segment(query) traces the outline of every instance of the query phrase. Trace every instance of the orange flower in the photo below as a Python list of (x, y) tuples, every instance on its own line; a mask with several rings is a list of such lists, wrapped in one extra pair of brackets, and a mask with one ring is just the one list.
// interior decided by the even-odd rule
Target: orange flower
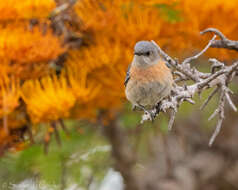
[(101, 85), (96, 83), (88, 83), (87, 78), (87, 70), (85, 69), (79, 69), (78, 65), (76, 65), (77, 63), (75, 62), (76, 64), (72, 64), (66, 68), (67, 73), (67, 77), (69, 81), (69, 84), (72, 90), (72, 91), (77, 99), (77, 102), (80, 104), (87, 103), (97, 96), (101, 88)]
[[(94, 102), (95, 108), (103, 109), (108, 108), (118, 107), (120, 103), (121, 98), (124, 97), (123, 86), (123, 82), (126, 68), (129, 61), (130, 56), (125, 51), (126, 47), (118, 41), (118, 42), (111, 43), (105, 38), (101, 38), (100, 41), (95, 42), (95, 44), (87, 48), (84, 48), (80, 50), (76, 50), (70, 51), (66, 64), (71, 68), (71, 72), (69, 72), (69, 79), (73, 89), (78, 85), (83, 86), (88, 86), (88, 90), (92, 89), (88, 97), (93, 97), (88, 99)], [(101, 45), (101, 39), (104, 42)], [(75, 90), (76, 92), (80, 92), (80, 90)], [(90, 104), (90, 101), (86, 102)]]
[(22, 88), (22, 96), (27, 106), (27, 111), (30, 116), (33, 123), (46, 122), (57, 120), (60, 118), (68, 117), (70, 113), (70, 109), (74, 106), (76, 99), (73, 93), (71, 88), (68, 86), (66, 78), (63, 73), (59, 78), (57, 75), (49, 76), (45, 77), (40, 80), (30, 80), (25, 82)]
[(5, 27), (1, 27), (0, 32), (0, 58), (3, 59), (21, 63), (23, 62), (27, 63), (32, 62), (40, 62), (52, 60), (57, 58), (61, 54), (65, 51), (61, 44), (60, 38), (53, 35), (52, 31), (49, 28), (44, 35), (39, 27), (34, 27), (31, 31), (23, 25), (8, 25)]
[(19, 104), (20, 91), (19, 88), (20, 88), (19, 83), (20, 85), (19, 80), (15, 79), (16, 78), (10, 77), (10, 78), (6, 76), (1, 76), (0, 79), (0, 118), (9, 114), (15, 110), (15, 109)]

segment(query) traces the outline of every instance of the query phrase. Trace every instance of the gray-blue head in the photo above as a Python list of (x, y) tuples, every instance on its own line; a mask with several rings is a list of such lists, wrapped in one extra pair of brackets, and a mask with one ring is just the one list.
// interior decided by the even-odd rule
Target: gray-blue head
[(155, 64), (156, 64), (157, 60), (160, 58), (159, 55), (157, 47), (151, 42), (149, 41), (140, 41), (138, 42), (137, 42), (134, 48), (134, 58), (133, 63), (134, 61), (137, 66), (149, 66)]

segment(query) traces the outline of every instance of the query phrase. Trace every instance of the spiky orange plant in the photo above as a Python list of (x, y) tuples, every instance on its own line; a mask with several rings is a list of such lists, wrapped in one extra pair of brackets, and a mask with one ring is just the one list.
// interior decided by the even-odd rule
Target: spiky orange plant
[(75, 103), (75, 98), (71, 89), (67, 84), (66, 78), (62, 74), (58, 79), (56, 75), (51, 76), (53, 77), (48, 76), (43, 78), (39, 81), (38, 80), (25, 82), (22, 88), (22, 97), (26, 104), (29, 113), (33, 123), (48, 122), (54, 120), (58, 120), (59, 118), (63, 118), (69, 116), (69, 111)]
[(14, 62), (24, 63), (41, 62), (56, 59), (64, 50), (61, 43), (60, 39), (53, 35), (51, 30), (46, 30), (45, 35), (41, 28), (35, 27), (30, 30), (25, 26), (18, 26), (11, 25), (0, 29), (0, 58), (3, 59), (10, 60)]
[(19, 91), (20, 86), (19, 84), (19, 80), (15, 80), (14, 78), (9, 78), (5, 76), (3, 76), (0, 80), (0, 93), (1, 91), (0, 98), (0, 116), (1, 118), (8, 115), (9, 114), (15, 110), (15, 108), (19, 105), (18, 100), (20, 96)]
[(55, 4), (54, 0), (23, 0), (25, 1), (10, 0), (4, 1), (6, 0), (1, 0), (0, 3), (0, 11), (1, 13), (0, 20), (6, 20), (25, 19), (30, 19), (43, 18), (47, 17), (52, 10), (55, 6)]
[(32, 0), (20, 1), (11, 0), (7, 1), (2, 0), (0, 3), (0, 12), (1, 10), (0, 22), (0, 91), (0, 155), (5, 148), (9, 148), (13, 146), (17, 147), (21, 146), (22, 137), (25, 132), (27, 118), (21, 93), (21, 84), (27, 79), (37, 79), (47, 74), (51, 74), (53, 70), (49, 64), (67, 49), (63, 45), (62, 37), (54, 35), (48, 19), (51, 12), (55, 7), (55, 3), (53, 0), (33, 1)]

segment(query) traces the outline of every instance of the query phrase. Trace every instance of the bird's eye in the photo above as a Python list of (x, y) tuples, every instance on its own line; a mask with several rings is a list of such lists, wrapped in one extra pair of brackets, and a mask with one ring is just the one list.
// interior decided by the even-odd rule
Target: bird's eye
[(148, 52), (145, 53), (146, 56), (149, 56), (150, 54), (149, 50)]

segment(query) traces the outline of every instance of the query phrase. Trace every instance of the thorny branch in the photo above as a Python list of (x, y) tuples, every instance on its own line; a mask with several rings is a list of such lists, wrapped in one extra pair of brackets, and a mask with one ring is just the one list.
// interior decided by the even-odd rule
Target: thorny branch
[[(219, 102), (218, 106), (214, 112), (209, 119), (210, 120), (217, 116), (217, 122), (215, 130), (209, 142), (209, 146), (212, 145), (216, 137), (219, 134), (225, 115), (224, 107), (226, 102), (234, 111), (238, 111), (236, 107), (232, 101), (230, 95), (232, 92), (228, 86), (232, 81), (234, 77), (238, 72), (238, 62), (234, 62), (232, 65), (228, 66), (221, 62), (215, 59), (211, 59), (207, 60), (211, 63), (211, 73), (206, 73), (198, 71), (198, 70), (190, 65), (191, 61), (196, 60), (200, 56), (206, 52), (210, 47), (214, 47), (232, 49), (238, 51), (238, 42), (227, 39), (221, 32), (216, 29), (212, 28), (208, 28), (200, 33), (203, 34), (208, 32), (212, 32), (216, 34), (212, 38), (204, 49), (196, 55), (192, 57), (187, 58), (179, 64), (178, 61), (173, 59), (169, 56), (153, 41), (152, 41), (158, 48), (158, 50), (162, 56), (168, 63), (173, 69), (176, 76), (174, 86), (170, 96), (162, 101), (160, 104), (160, 110), (152, 110), (157, 116), (159, 111), (168, 112), (166, 111), (170, 110), (170, 119), (168, 128), (171, 129), (175, 119), (177, 111), (182, 103), (186, 101), (192, 104), (196, 103), (192, 100), (195, 94), (199, 94), (200, 95), (203, 91), (214, 87), (215, 88), (201, 107), (201, 110), (204, 109), (209, 102), (214, 96), (215, 94), (219, 94)], [(183, 86), (176, 84), (181, 81), (193, 81), (193, 84)], [(142, 122), (151, 119), (145, 112), (142, 118)], [(221, 40), (215, 40), (217, 34)]]

